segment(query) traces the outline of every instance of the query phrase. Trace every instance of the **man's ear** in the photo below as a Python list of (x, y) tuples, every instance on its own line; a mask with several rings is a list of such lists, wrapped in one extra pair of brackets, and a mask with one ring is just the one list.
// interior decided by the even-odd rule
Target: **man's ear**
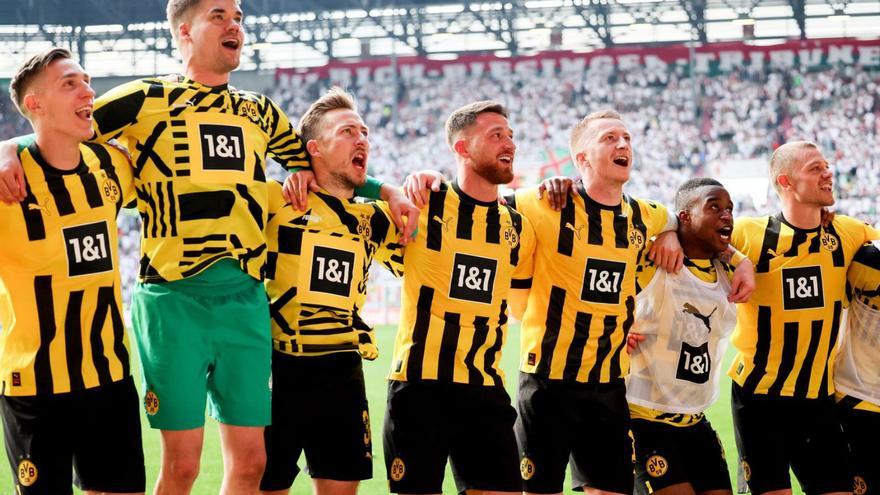
[(678, 212), (677, 216), (680, 224), (689, 224), (691, 220), (691, 218), (687, 210), (682, 210)]
[(321, 156), (321, 154), (318, 141), (314, 139), (310, 139), (312, 140), (307, 141), (306, 146), (308, 152), (311, 157), (317, 157)]
[(453, 149), (455, 153), (462, 157), (467, 158), (469, 157), (469, 153), (468, 149), (467, 144), (464, 139), (457, 139), (453, 144)]
[(35, 114), (37, 110), (41, 107), (38, 97), (33, 93), (27, 93), (22, 100), (22, 108), (30, 115)]
[(780, 174), (776, 179), (778, 184), (784, 189), (788, 188), (790, 185), (790, 180), (788, 176), (784, 174)]
[(575, 155), (576, 164), (577, 169), (582, 170), (590, 166), (585, 152), (581, 151)]
[(177, 31), (178, 37), (177, 35), (178, 40), (185, 40), (183, 39), (189, 40), (191, 36), (190, 35), (190, 27), (187, 22), (181, 22), (178, 26)]

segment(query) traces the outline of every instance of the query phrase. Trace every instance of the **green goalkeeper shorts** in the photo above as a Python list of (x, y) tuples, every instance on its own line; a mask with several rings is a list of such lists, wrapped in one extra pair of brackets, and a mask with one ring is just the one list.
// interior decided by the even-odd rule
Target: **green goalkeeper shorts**
[(145, 411), (152, 427), (164, 430), (185, 430), (204, 426), (206, 402), (213, 418), (224, 424), (239, 426), (264, 426), (270, 423), (271, 409), (270, 375), (272, 346), (268, 302), (263, 285), (242, 271), (235, 260), (225, 258), (194, 277), (168, 283), (137, 283), (132, 296), (131, 313), (142, 369)]

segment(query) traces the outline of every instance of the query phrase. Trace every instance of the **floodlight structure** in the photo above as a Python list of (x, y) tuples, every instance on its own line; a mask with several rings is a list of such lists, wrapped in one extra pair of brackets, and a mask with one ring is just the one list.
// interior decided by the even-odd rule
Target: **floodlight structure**
[[(743, 26), (750, 26), (748, 40), (756, 42), (810, 37), (811, 22), (818, 26), (824, 19), (849, 26), (840, 33), (859, 36), (853, 26), (864, 23), (869, 37), (880, 19), (880, 3), (874, 0), (509, 0), (455, 3), (442, 0), (250, 0), (243, 2), (249, 39), (241, 67), (255, 70), (298, 65), (317, 65), (328, 61), (411, 55), (440, 57), (463, 53), (527, 54), (552, 49), (580, 51), (633, 44), (653, 46), (671, 43), (743, 40)], [(14, 56), (32, 53), (50, 45), (68, 46), (85, 66), (98, 76), (89, 63), (100, 54), (114, 53), (117, 71), (124, 72), (126, 65), (119, 61), (131, 60), (133, 75), (139, 62), (152, 59), (155, 63), (176, 58), (164, 18), (165, 0), (82, 0), (76, 3), (65, 0), (1, 0), (0, 5), (0, 51)]]

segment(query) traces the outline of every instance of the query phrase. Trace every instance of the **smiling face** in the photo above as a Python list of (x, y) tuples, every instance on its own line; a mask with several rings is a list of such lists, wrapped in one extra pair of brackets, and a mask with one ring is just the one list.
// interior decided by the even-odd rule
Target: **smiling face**
[(366, 181), (367, 169), (370, 147), (368, 139), (368, 128), (356, 111), (344, 108), (337, 108), (329, 111), (322, 116), (320, 134), (308, 143), (310, 153), (314, 162), (314, 167), (320, 183), (325, 176), (336, 185), (348, 191), (364, 185)]
[(579, 169), (593, 181), (620, 187), (628, 181), (633, 160), (632, 155), (631, 136), (623, 122), (614, 118), (600, 118), (589, 123), (582, 138), (581, 150), (574, 155)]
[(236, 0), (202, 0), (192, 8), (178, 28), (178, 41), (186, 64), (191, 65), (202, 71), (217, 75), (227, 75), (239, 66), (242, 47), (245, 42), (245, 34), (243, 26), (243, 13)]
[(790, 166), (777, 177), (777, 182), (780, 186), (779, 190), (781, 195), (791, 195), (797, 203), (807, 206), (827, 207), (834, 204), (833, 185), (833, 173), (829, 164), (817, 147), (805, 147), (798, 151), (799, 155), (795, 158)]
[(708, 259), (721, 252), (725, 251), (729, 244), (733, 226), (733, 203), (727, 190), (720, 186), (704, 186), (695, 191), (699, 194), (692, 200), (689, 207), (679, 213), (679, 234), (681, 243), (686, 255), (694, 259)]
[(497, 185), (506, 184), (512, 181), (514, 177), (513, 168), (516, 146), (513, 140), (513, 132), (509, 125), (507, 118), (500, 114), (493, 112), (484, 112), (477, 115), (476, 122), (461, 133), (459, 139), (472, 166), (473, 171), (491, 184)]
[(60, 58), (47, 65), (31, 84), (24, 98), (24, 106), (35, 125), (39, 127), (41, 132), (50, 132), (69, 136), (78, 141), (83, 141), (93, 137), (92, 112), (95, 94), (90, 85), (90, 78), (78, 63), (68, 58)]

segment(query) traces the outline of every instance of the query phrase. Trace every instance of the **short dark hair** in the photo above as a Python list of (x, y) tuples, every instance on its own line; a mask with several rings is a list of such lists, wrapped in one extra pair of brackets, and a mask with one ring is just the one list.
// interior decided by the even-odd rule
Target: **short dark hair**
[(341, 88), (334, 86), (312, 104), (299, 120), (299, 130), (300, 138), (305, 142), (317, 138), (320, 134), (323, 118), (328, 112), (338, 109), (347, 109), (357, 112), (357, 106), (353, 96)]
[(508, 110), (503, 104), (489, 100), (484, 100), (471, 103), (456, 110), (450, 115), (445, 124), (448, 145), (452, 146), (458, 133), (474, 124), (479, 114), (486, 113), (495, 113), (501, 115), (506, 118), (509, 118)]
[(12, 78), (10, 84), (10, 95), (13, 102), (21, 114), (28, 118), (28, 115), (23, 105), (23, 100), (31, 83), (38, 77), (41, 72), (53, 62), (58, 59), (68, 59), (72, 58), (71, 52), (65, 48), (55, 47), (35, 55), (22, 64)]
[(688, 180), (679, 187), (675, 195), (674, 207), (677, 212), (688, 209), (696, 198), (700, 189), (711, 186), (724, 187), (722, 183), (714, 179), (705, 177), (696, 177)]

